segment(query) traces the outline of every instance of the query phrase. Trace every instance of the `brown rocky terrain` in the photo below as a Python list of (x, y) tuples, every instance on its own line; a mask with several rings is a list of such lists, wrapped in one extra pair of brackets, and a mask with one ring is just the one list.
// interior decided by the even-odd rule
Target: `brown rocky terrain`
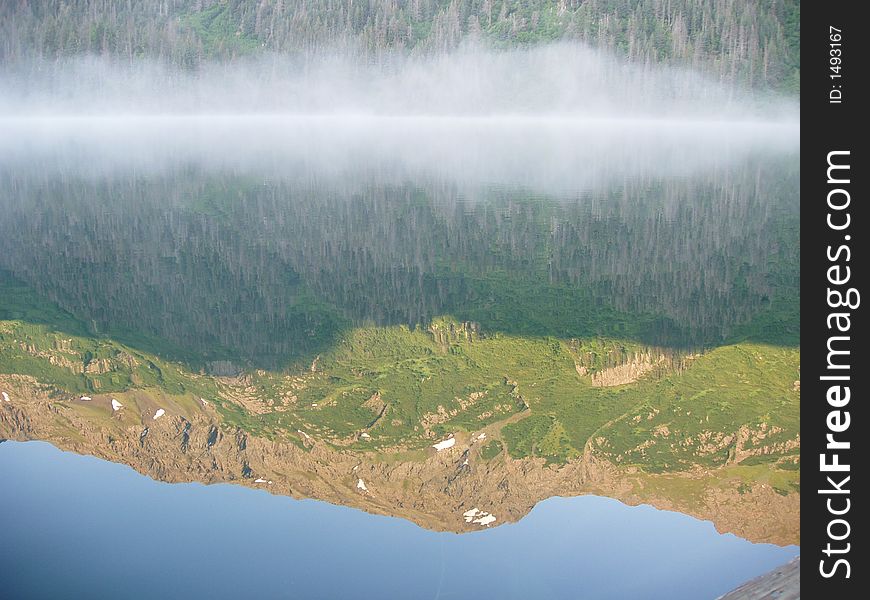
[[(0, 401), (0, 439), (47, 441), (61, 449), (125, 464), (154, 479), (169, 482), (235, 483), (297, 498), (313, 498), (374, 513), (402, 517), (431, 530), (462, 532), (517, 521), (526, 515), (538, 502), (549, 497), (591, 494), (612, 497), (631, 505), (646, 504), (712, 521), (720, 532), (730, 532), (754, 542), (769, 542), (782, 545), (799, 543), (799, 493), (785, 495), (762, 483), (741, 483), (724, 469), (652, 475), (630, 468), (620, 468), (597, 456), (593, 449), (565, 465), (549, 465), (542, 459), (514, 459), (504, 453), (489, 462), (481, 457), (482, 440), (459, 433), (455, 445), (445, 450), (386, 455), (349, 450), (306, 435), (298, 442), (253, 436), (239, 429), (226, 427), (212, 404), (199, 398), (171, 396), (153, 388), (81, 399), (21, 375), (0, 375), (0, 387), (8, 392), (9, 401)], [(496, 517), (491, 524), (462, 516), (473, 508)], [(113, 411), (112, 399), (123, 406)]]

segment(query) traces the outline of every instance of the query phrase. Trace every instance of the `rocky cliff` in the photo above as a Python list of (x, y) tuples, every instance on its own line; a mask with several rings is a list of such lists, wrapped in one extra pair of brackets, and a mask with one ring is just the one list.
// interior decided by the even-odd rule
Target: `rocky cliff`
[(0, 384), (10, 399), (0, 401), (0, 439), (47, 441), (62, 449), (125, 464), (152, 478), (167, 482), (236, 483), (298, 498), (313, 498), (374, 513), (402, 517), (431, 530), (462, 532), (517, 521), (527, 514), (538, 502), (549, 497), (594, 494), (612, 497), (631, 505), (643, 503), (712, 521), (720, 532), (730, 532), (755, 542), (799, 543), (799, 493), (784, 494), (765, 483), (742, 482), (726, 469), (654, 475), (615, 466), (590, 451), (562, 466), (549, 465), (542, 459), (513, 459), (505, 453), (490, 461), (481, 456), (486, 437), (458, 435), (454, 444), (447, 449), (385, 456), (374, 452), (350, 451), (304, 433), (301, 443), (255, 436), (224, 424), (214, 406), (207, 400), (170, 396), (156, 389), (138, 390), (118, 394), (76, 397), (23, 375), (0, 375)]

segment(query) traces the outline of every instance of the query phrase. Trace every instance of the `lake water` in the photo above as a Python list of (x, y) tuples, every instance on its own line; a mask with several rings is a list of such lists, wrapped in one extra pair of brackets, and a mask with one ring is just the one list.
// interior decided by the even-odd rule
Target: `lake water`
[[(0, 118), (0, 286), (28, 290), (26, 305), (0, 301), (0, 320), (20, 320), (86, 339), (107, 337), (205, 375), (233, 376), (241, 372), (314, 372), (318, 359), (354, 328), (402, 325), (415, 332), (443, 314), (497, 335), (538, 340), (616, 339), (686, 355), (747, 336), (760, 343), (793, 349), (799, 346), (799, 131), (795, 123), (537, 118), (242, 116)], [(120, 598), (202, 597), (383, 598), (711, 599), (797, 555), (799, 548), (750, 543), (686, 515), (591, 496), (546, 499), (518, 522), (465, 534), (435, 533), (405, 521), (311, 500), (300, 501), (231, 485), (164, 484), (121, 465), (59, 451), (45, 442), (0, 443), (0, 596)], [(34, 361), (67, 349), (52, 336), (42, 349), (15, 341), (5, 373), (34, 374), (85, 387), (85, 368), (95, 356), (75, 357), (75, 377), (64, 371), (64, 355), (47, 366)], [(383, 434), (388, 443), (430, 445), (411, 438), (429, 407), (409, 397), (397, 399)], [(312, 403), (298, 420), (338, 439), (355, 435), (371, 411), (313, 410)], [(461, 393), (511, 382), (498, 368), (474, 381), (457, 383)], [(136, 384), (136, 374), (99, 373), (104, 391)], [(282, 421), (287, 412), (270, 422), (300, 444), (297, 421)], [(142, 422), (124, 422), (141, 446), (140, 425), (152, 426), (153, 406)], [(410, 390), (431, 375), (425, 365), (407, 377)], [(721, 422), (736, 403), (729, 398), (719, 405)], [(584, 448), (582, 439), (562, 455), (575, 457)], [(717, 424), (727, 433), (743, 423)], [(358, 405), (374, 396), (365, 388)]]
[[(308, 364), (349, 326), (424, 323), (441, 314), (479, 323), (484, 330), (565, 338), (604, 335), (664, 346), (706, 346), (721, 342), (775, 302), (797, 316), (799, 274), (798, 127), (792, 123), (688, 122), (647, 119), (288, 117), (27, 118), (0, 120), (0, 267), (100, 332), (193, 364), (218, 360), (265, 368), (284, 368), (292, 359)], [(796, 343), (796, 323), (755, 331), (763, 341)]]
[(718, 534), (711, 523), (646, 506), (632, 507), (601, 497), (553, 498), (543, 502), (518, 523), (469, 534), (434, 533), (400, 519), (378, 516), (317, 501), (299, 501), (230, 485), (166, 484), (151, 480), (124, 466), (60, 451), (43, 442), (0, 443), (0, 520), (2, 527), (0, 596), (11, 598), (110, 598), (243, 597), (324, 599), (356, 597), (422, 599), (452, 598), (691, 599), (713, 598), (797, 555), (799, 548), (750, 543), (735, 536)]

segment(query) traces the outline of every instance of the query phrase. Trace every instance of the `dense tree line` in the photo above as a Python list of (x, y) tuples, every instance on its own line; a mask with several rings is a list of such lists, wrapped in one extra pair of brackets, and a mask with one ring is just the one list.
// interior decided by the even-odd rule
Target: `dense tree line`
[(799, 90), (800, 0), (123, 0), (9, 0), (0, 4), (0, 61), (39, 57), (48, 59), (84, 53), (111, 55), (130, 61), (146, 55), (191, 69), (210, 59), (226, 60), (265, 51), (306, 55), (326, 50), (381, 59), (393, 52), (422, 53), (445, 52), (471, 40), (499, 47), (512, 47), (562, 39), (577, 40), (606, 49), (640, 64), (670, 63), (700, 69), (727, 83), (794, 91)]
[[(42, 173), (0, 172), (0, 265), (101, 332), (119, 329), (212, 359), (236, 358), (272, 367), (293, 355), (316, 353), (351, 323), (426, 325), (431, 318), (445, 313), (481, 323), (485, 335), (498, 331), (569, 338), (600, 334), (635, 338), (654, 345), (716, 344), (758, 314), (786, 305), (796, 326), (799, 292), (799, 204), (795, 166), (789, 161), (742, 165), (690, 179), (639, 178), (601, 190), (557, 199), (535, 196), (519, 189), (483, 190), (473, 197), (453, 184), (434, 181), (416, 183), (265, 181), (229, 174), (214, 175), (188, 167), (158, 176), (114, 176), (98, 179)], [(645, 314), (655, 317), (653, 328), (637, 329)]]

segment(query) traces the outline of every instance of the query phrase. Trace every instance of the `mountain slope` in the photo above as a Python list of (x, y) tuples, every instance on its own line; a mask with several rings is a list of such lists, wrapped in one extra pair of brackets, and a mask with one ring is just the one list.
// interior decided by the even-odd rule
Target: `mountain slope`
[(148, 56), (189, 68), (211, 59), (225, 60), (261, 52), (309, 53), (327, 50), (354, 55), (361, 52), (381, 58), (393, 51), (420, 53), (445, 52), (469, 40), (499, 47), (513, 47), (564, 39), (575, 40), (611, 51), (639, 64), (676, 64), (701, 70), (724, 82), (795, 92), (800, 88), (800, 4), (794, 0), (461, 0), (296, 0), (168, 0), (158, 3), (142, 0), (119, 3), (109, 0), (47, 0), (40, 2), (17, 0), (0, 6), (0, 61), (37, 57), (52, 58), (83, 53), (111, 55), (127, 60)]

